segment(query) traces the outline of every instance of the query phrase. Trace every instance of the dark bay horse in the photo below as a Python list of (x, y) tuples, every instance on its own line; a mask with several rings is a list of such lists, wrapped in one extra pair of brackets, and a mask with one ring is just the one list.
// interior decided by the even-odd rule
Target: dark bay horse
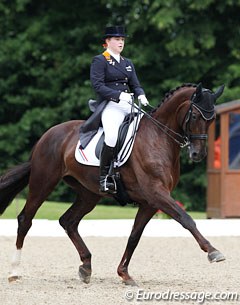
[[(160, 105), (149, 114), (145, 114), (140, 123), (132, 153), (128, 161), (120, 169), (121, 176), (129, 196), (139, 207), (127, 245), (117, 271), (125, 284), (135, 285), (135, 283), (128, 273), (128, 266), (133, 253), (139, 241), (145, 226), (157, 211), (161, 210), (170, 216), (191, 232), (202, 250), (208, 253), (209, 262), (216, 262), (224, 260), (224, 256), (205, 239), (198, 230), (194, 221), (175, 201), (170, 194), (178, 182), (180, 171), (179, 159), (181, 146), (188, 145), (190, 159), (194, 161), (201, 161), (206, 155), (206, 144), (208, 128), (215, 118), (214, 104), (223, 91), (224, 86), (219, 87), (215, 93), (199, 85), (185, 84), (167, 93)], [(16, 252), (13, 260), (9, 282), (19, 278), (18, 268), (20, 264), (21, 252), (25, 237), (32, 224), (32, 220), (38, 209), (62, 178), (77, 194), (75, 201), (72, 205), (61, 217), (59, 221), (76, 248), (82, 262), (79, 268), (79, 275), (83, 282), (89, 283), (91, 275), (91, 254), (78, 232), (78, 226), (81, 219), (94, 208), (103, 195), (99, 193), (99, 171), (97, 167), (82, 165), (75, 160), (74, 154), (79, 135), (79, 128), (83, 121), (69, 121), (53, 127), (42, 136), (33, 149), (30, 160), (9, 170), (6, 174), (0, 177), (0, 213), (2, 214), (7, 207), (19, 192), (29, 184), (29, 191), (25, 205), (18, 217), (18, 227), (16, 245)]]

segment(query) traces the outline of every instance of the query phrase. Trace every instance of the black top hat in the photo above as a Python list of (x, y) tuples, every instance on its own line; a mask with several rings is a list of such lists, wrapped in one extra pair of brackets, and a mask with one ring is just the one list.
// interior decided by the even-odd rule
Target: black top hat
[(127, 35), (125, 33), (125, 28), (122, 26), (113, 26), (109, 27), (106, 27), (105, 32), (105, 36), (104, 34), (103, 38), (112, 37), (127, 37)]

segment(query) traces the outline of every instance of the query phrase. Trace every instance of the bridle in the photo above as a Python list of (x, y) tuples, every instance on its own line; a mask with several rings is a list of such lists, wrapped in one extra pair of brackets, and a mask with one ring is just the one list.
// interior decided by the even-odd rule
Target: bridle
[[(215, 112), (214, 105), (212, 109), (208, 110), (207, 110), (203, 108), (195, 102), (196, 96), (195, 92), (191, 97), (190, 101), (190, 105), (188, 110), (183, 120), (182, 124), (183, 130), (183, 134), (176, 132), (164, 124), (160, 122), (154, 118), (148, 113), (144, 111), (141, 109), (141, 105), (135, 107), (141, 112), (144, 113), (147, 118), (151, 120), (153, 124), (157, 126), (163, 132), (179, 145), (181, 149), (182, 148), (190, 146), (192, 140), (207, 140), (208, 136), (207, 134), (192, 134), (190, 130), (190, 125), (192, 118), (193, 112), (193, 108), (197, 109), (200, 114), (205, 121), (209, 121), (213, 119), (215, 116)], [(210, 115), (208, 118), (205, 114), (205, 113)], [(208, 89), (204, 89), (204, 90), (212, 92)], [(154, 107), (150, 105), (150, 107), (154, 109)]]
[[(183, 128), (185, 136), (189, 139), (189, 142), (191, 142), (191, 140), (206, 140), (208, 139), (208, 135), (206, 134), (192, 134), (190, 130), (190, 124), (192, 117), (193, 112), (193, 108), (197, 109), (197, 111), (201, 114), (202, 118), (206, 121), (208, 121), (212, 120), (215, 116), (215, 110), (214, 106), (209, 110), (205, 109), (195, 102), (196, 97), (196, 93), (194, 93), (191, 98), (190, 101), (191, 101), (189, 109), (185, 116), (184, 122), (183, 122), (182, 126), (186, 125), (185, 126), (185, 128)], [(209, 89), (203, 89), (203, 91), (206, 91), (211, 92)], [(208, 114), (207, 116), (205, 115)]]

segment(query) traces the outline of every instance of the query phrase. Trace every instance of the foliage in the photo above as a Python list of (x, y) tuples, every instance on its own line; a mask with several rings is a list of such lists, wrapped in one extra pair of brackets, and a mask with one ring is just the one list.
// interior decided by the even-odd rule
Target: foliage
[[(239, 38), (240, 30), (239, 17), (240, 1), (224, 0), (204, 0), (200, 1), (186, 0), (140, 0), (124, 1), (109, 0), (93, 1), (73, 0), (66, 1), (1, 0), (0, 7), (0, 145), (1, 171), (17, 163), (27, 159), (34, 144), (47, 129), (58, 123), (72, 119), (85, 118), (89, 115), (87, 100), (94, 95), (89, 80), (89, 67), (93, 56), (101, 52), (102, 34), (106, 25), (117, 24), (126, 24), (129, 37), (123, 54), (132, 59), (136, 67), (139, 78), (151, 103), (156, 106), (168, 90), (187, 82), (197, 83), (201, 81), (206, 88), (214, 89), (224, 82), (227, 88), (220, 102), (237, 99), (240, 94), (240, 42)], [(205, 164), (197, 165), (189, 165), (184, 155), (182, 161), (182, 176), (177, 192), (186, 198), (197, 203), (203, 208), (205, 199)], [(61, 185), (53, 196), (56, 200), (71, 198), (70, 192)], [(193, 198), (197, 187), (199, 200)], [(201, 179), (193, 179), (200, 173)]]
[[(84, 220), (95, 219), (134, 219), (136, 215), (138, 208), (135, 206), (130, 205), (122, 207), (122, 206), (105, 205), (99, 204), (96, 208), (84, 217)], [(36, 219), (40, 219), (57, 220), (72, 206), (68, 203), (63, 202), (59, 203), (60, 202), (54, 202), (46, 201), (39, 209), (36, 214), (34, 218)], [(25, 204), (25, 200), (21, 198), (16, 198), (13, 202), (7, 209), (5, 213), (0, 216), (0, 220), (3, 219), (15, 219), (23, 208)], [(206, 213), (202, 212), (190, 212), (189, 214), (195, 219), (202, 219), (206, 218)], [(161, 213), (157, 213), (154, 218), (167, 218)]]

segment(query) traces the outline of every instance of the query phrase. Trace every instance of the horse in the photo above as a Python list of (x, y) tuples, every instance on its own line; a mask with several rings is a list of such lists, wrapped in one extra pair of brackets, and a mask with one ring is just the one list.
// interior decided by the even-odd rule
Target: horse
[[(199, 162), (207, 155), (206, 146), (208, 128), (215, 118), (215, 102), (224, 90), (224, 85), (220, 86), (216, 92), (203, 88), (201, 84), (184, 84), (168, 92), (157, 107), (150, 111), (145, 113), (141, 119), (131, 154), (126, 163), (120, 167), (119, 171), (127, 193), (131, 200), (137, 204), (138, 209), (126, 247), (117, 269), (117, 273), (126, 285), (136, 285), (135, 280), (129, 275), (128, 268), (133, 253), (138, 244), (145, 226), (159, 209), (181, 224), (185, 229), (189, 230), (203, 251), (207, 253), (209, 262), (219, 262), (225, 259), (224, 255), (212, 245), (199, 231), (190, 215), (176, 203), (171, 194), (179, 179), (180, 171), (180, 152), (182, 147), (187, 146), (189, 159)], [(113, 196), (109, 194), (103, 194), (99, 192), (99, 168), (95, 166), (86, 166), (77, 162), (74, 155), (76, 145), (79, 138), (79, 128), (84, 121), (80, 120), (73, 120), (53, 126), (42, 135), (33, 148), (29, 160), (8, 170), (5, 174), (0, 177), (0, 215), (7, 207), (19, 192), (29, 185), (29, 189), (25, 205), (18, 216), (18, 226), (16, 242), (16, 247), (11, 265), (11, 272), (9, 276), (9, 281), (14, 281), (20, 278), (19, 269), (24, 240), (32, 224), (32, 220), (39, 208), (62, 178), (76, 193), (76, 199), (68, 210), (59, 218), (59, 222), (74, 245), (80, 257), (79, 276), (84, 283), (89, 283), (92, 271), (91, 262), (91, 254), (78, 231), (78, 225), (82, 218), (93, 209), (103, 196)]]

